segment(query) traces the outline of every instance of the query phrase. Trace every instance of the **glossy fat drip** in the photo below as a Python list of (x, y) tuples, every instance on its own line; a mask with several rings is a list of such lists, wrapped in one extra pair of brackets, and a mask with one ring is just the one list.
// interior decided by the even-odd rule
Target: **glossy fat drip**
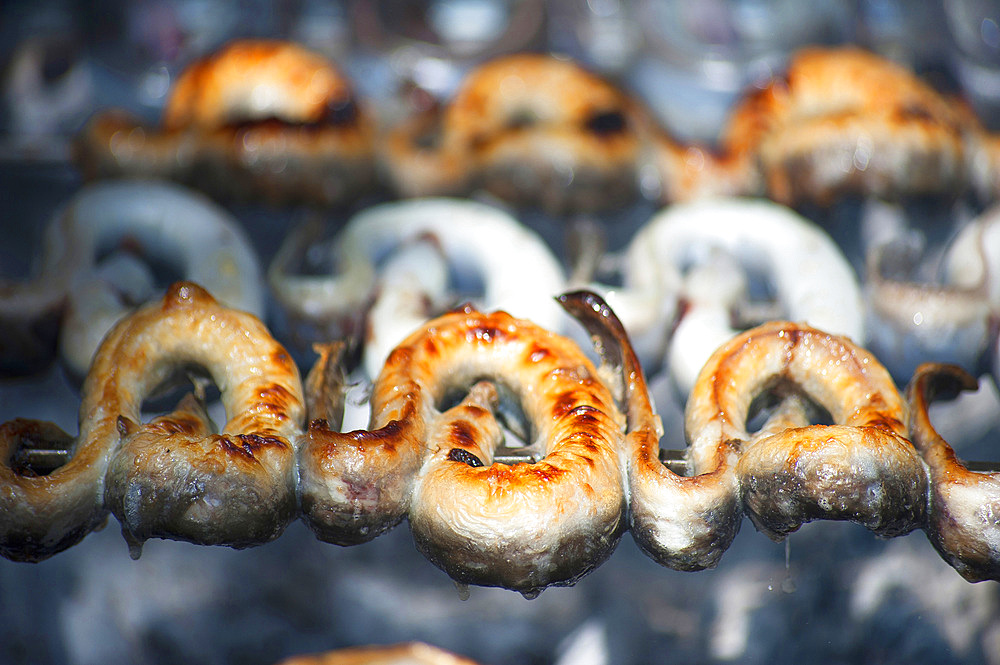
[(703, 465), (693, 477), (685, 477), (675, 474), (660, 461), (659, 453), (663, 427), (651, 401), (643, 372), (623, 326), (614, 313), (600, 297), (590, 292), (582, 291), (563, 295), (560, 301), (592, 334), (609, 373), (619, 377), (620, 397), (627, 415), (627, 433), (623, 464), (627, 470), (629, 501), (629, 522), (632, 536), (643, 551), (657, 562), (675, 569), (693, 571), (715, 566), (738, 532), (741, 516), (736, 479), (733, 470), (735, 460), (728, 442), (721, 444), (710, 469)]
[[(322, 539), (345, 543), (367, 540), (408, 516), (418, 548), (459, 583), (511, 588), (531, 595), (552, 584), (571, 584), (608, 558), (625, 527), (623, 478), (618, 463), (624, 423), (596, 369), (573, 342), (501, 312), (486, 315), (468, 307), (433, 320), (407, 338), (391, 354), (373, 389), (371, 430), (340, 434), (314, 424), (300, 462), (302, 505), (306, 520)], [(508, 399), (527, 419), (526, 442), (541, 452), (536, 463), (501, 464), (494, 461), (495, 450), (505, 441), (500, 422)], [(465, 398), (449, 408), (449, 395), (466, 392)]]
[(413, 118), (391, 131), (385, 141), (382, 160), (396, 190), (407, 196), (450, 195), (465, 194), (481, 186), (500, 198), (522, 205), (536, 205), (553, 214), (611, 208), (634, 199), (638, 193), (638, 167), (649, 118), (627, 95), (574, 62), (548, 55), (518, 54), (492, 59), (471, 72), (443, 108)]
[[(497, 584), (528, 592), (556, 583), (572, 583), (609, 556), (624, 526), (624, 497), (618, 463), (618, 451), (623, 423), (594, 369), (572, 343), (522, 322), (497, 317), (496, 322), (465, 322), (463, 331), (466, 360), (456, 360), (449, 379), (461, 386), (474, 376), (484, 376), (516, 399), (530, 424), (530, 437), (544, 455), (537, 463), (509, 465), (493, 463), (493, 449), (501, 443), (501, 434), (491, 408), (497, 397), (490, 383), (477, 383), (463, 402), (439, 416), (430, 446), (432, 452), (418, 477), (410, 519), (416, 541), (429, 557), (460, 581), (481, 584)], [(435, 338), (445, 348), (459, 339), (438, 327)], [(518, 370), (512, 377), (506, 367)]]
[[(105, 502), (121, 523), (124, 537), (136, 549), (148, 538), (169, 538), (204, 544), (243, 547), (264, 543), (278, 536), (296, 514), (295, 475), (295, 449), (305, 421), (304, 397), (298, 371), (288, 354), (256, 317), (220, 306), (207, 292), (192, 283), (175, 283), (161, 301), (149, 304), (122, 321), (111, 331), (99, 351), (85, 385), (85, 404), (99, 400), (87, 417), (87, 422), (103, 423), (104, 446), (113, 451), (104, 489)], [(174, 411), (143, 424), (140, 412), (144, 398), (185, 364), (205, 368), (218, 387), (229, 419), (217, 434), (197, 394), (186, 396)]]
[[(744, 333), (719, 349), (704, 367), (687, 404), (685, 426), (690, 443), (689, 458), (695, 470), (714, 466), (721, 445), (732, 446), (739, 455), (735, 470), (744, 509), (760, 530), (778, 540), (804, 523), (816, 519), (852, 520), (885, 537), (900, 535), (920, 526), (925, 515), (926, 474), (914, 449), (907, 439), (907, 408), (888, 373), (871, 354), (844, 338), (798, 324), (774, 321)], [(779, 409), (780, 427), (769, 421), (756, 434), (747, 430), (747, 421), (753, 401), (780, 387), (798, 394), (828, 412), (833, 424), (807, 424), (800, 409)]]
[[(80, 432), (75, 439), (52, 424), (18, 418), (0, 427), (0, 506), (5, 517), (0, 528), (0, 552), (9, 559), (39, 561), (74, 544), (105, 520), (109, 509), (120, 518), (125, 536), (136, 547), (148, 537), (175, 537), (201, 543), (247, 545), (274, 538), (294, 515), (292, 428), (301, 426), (301, 389), (296, 368), (255, 317), (219, 306), (200, 286), (178, 282), (164, 297), (120, 321), (100, 347), (83, 385), (79, 418)], [(221, 435), (213, 434), (203, 406), (195, 395), (184, 398), (174, 413), (140, 425), (142, 401), (176, 370), (189, 363), (209, 369), (223, 393), (223, 402), (234, 417)]]
[[(688, 401), (685, 416), (689, 476), (676, 475), (658, 460), (662, 427), (650, 401), (642, 372), (623, 327), (604, 302), (592, 294), (583, 292), (562, 297), (570, 309), (596, 337), (607, 365), (620, 368), (622, 397), (628, 414), (627, 456), (630, 526), (637, 544), (656, 561), (681, 570), (699, 570), (716, 564), (735, 536), (744, 512), (768, 535), (779, 540), (805, 522), (817, 519), (853, 520), (886, 537), (903, 534), (924, 523), (928, 478), (916, 452), (906, 438), (907, 409), (885, 369), (869, 354), (846, 339), (797, 324), (776, 321), (745, 332), (718, 349), (706, 363)], [(770, 398), (776, 404), (759, 430), (748, 432), (747, 420), (762, 398)], [(815, 410), (825, 410), (833, 421), (831, 425), (810, 424)]]
[(958, 457), (953, 449), (938, 433), (931, 422), (928, 410), (931, 403), (937, 399), (953, 397), (962, 391), (977, 390), (977, 380), (963, 369), (953, 365), (927, 363), (919, 366), (906, 390), (912, 417), (911, 437), (929, 470), (930, 480), (929, 504), (925, 529), (931, 542), (944, 559), (969, 581), (1000, 580), (1000, 474), (971, 471)]
[(347, 204), (371, 188), (374, 177), (374, 122), (355, 96), (348, 79), (323, 57), (288, 41), (234, 40), (221, 49), (191, 64), (177, 79), (166, 104), (161, 127), (148, 127), (124, 111), (113, 109), (94, 115), (76, 141), (76, 159), (87, 179), (123, 175), (167, 178), (185, 183), (221, 198), (251, 199), (279, 203)]
[(967, 140), (975, 131), (963, 112), (904, 67), (855, 47), (801, 49), (794, 55), (784, 76), (745, 97), (735, 108), (722, 138), (723, 151), (743, 169), (757, 170), (763, 191), (779, 202), (794, 204), (810, 201), (826, 205), (846, 194), (867, 194), (889, 199), (921, 195), (955, 196), (969, 186)]

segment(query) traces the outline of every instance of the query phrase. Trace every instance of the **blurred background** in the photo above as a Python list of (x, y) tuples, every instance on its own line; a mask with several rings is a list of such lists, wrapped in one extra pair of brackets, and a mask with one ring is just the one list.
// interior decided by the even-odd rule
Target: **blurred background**
[[(474, 588), (465, 600), (449, 579), (415, 550), (406, 524), (366, 545), (344, 548), (321, 543), (298, 521), (276, 542), (242, 551), (152, 540), (134, 562), (112, 518), (105, 529), (42, 564), (0, 562), (0, 663), (272, 663), (287, 655), (354, 645), (422, 640), (489, 664), (792, 663), (1000, 663), (1000, 591), (995, 583), (968, 584), (939, 557), (921, 531), (886, 542), (853, 523), (809, 523), (782, 544), (768, 540), (747, 522), (717, 569), (693, 574), (664, 569), (643, 555), (627, 534), (610, 560), (572, 588), (551, 588), (532, 601), (506, 590)], [(120, 106), (156, 123), (173, 80), (188, 62), (239, 35), (295, 39), (341, 64), (386, 123), (410, 109), (415, 93), (445, 100), (468, 70), (492, 55), (528, 49), (569, 54), (643, 99), (675, 137), (712, 143), (738, 94), (780, 72), (791, 53), (805, 44), (857, 43), (905, 64), (940, 89), (965, 95), (987, 127), (1000, 131), (1000, 3), (996, 0), (854, 0), (615, 1), (525, 0), (355, 1), (155, 0), (92, 2), (6, 0), (0, 7), (0, 277), (22, 278), (30, 273), (45, 222), (83, 183), (69, 160), (70, 140), (95, 110)], [(29, 377), (0, 377), (0, 421), (16, 417), (43, 418), (75, 433), (78, 386), (57, 364)], [(937, 406), (943, 432), (968, 457), (996, 461), (997, 420), (976, 402)], [(232, 207), (267, 265), (288, 228), (308, 213), (300, 209), (241, 205)], [(654, 208), (641, 201), (609, 233), (610, 248), (621, 247)], [(531, 212), (524, 219), (564, 252), (560, 222)], [(838, 209), (818, 220), (828, 225), (844, 212)], [(327, 214), (342, 221), (349, 210)]]

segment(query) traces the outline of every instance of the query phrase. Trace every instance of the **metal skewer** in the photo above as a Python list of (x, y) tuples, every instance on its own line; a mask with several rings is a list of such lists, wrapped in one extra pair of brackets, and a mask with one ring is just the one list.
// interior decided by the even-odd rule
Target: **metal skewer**
[[(43, 470), (53, 470), (67, 463), (71, 456), (68, 449), (22, 447), (14, 455), (11, 466), (15, 468), (27, 468), (39, 472)], [(520, 463), (537, 463), (543, 456), (528, 448), (511, 448), (501, 447), (493, 456), (494, 463), (512, 465)], [(685, 450), (661, 449), (659, 453), (659, 460), (673, 472), (679, 475), (686, 475), (689, 468)], [(963, 461), (964, 466), (970, 471), (984, 473), (1000, 473), (1000, 461)]]
[(27, 472), (33, 475), (47, 475), (68, 462), (71, 456), (70, 451), (66, 449), (46, 448), (24, 448), (18, 450), (12, 457), (10, 467), (23, 474)]
[[(679, 475), (686, 475), (689, 467), (685, 450), (677, 450), (661, 449), (659, 452), (659, 460), (672, 471)], [(995, 473), (1000, 472), (1000, 462), (994, 461), (962, 461), (963, 465), (970, 471), (985, 473)]]

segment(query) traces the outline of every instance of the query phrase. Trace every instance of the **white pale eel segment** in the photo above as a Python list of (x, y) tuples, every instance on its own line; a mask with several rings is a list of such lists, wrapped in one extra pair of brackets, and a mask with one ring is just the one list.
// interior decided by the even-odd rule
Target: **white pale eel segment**
[(910, 248), (899, 240), (872, 247), (867, 256), (866, 298), (869, 318), (868, 345), (897, 377), (907, 381), (919, 365), (926, 362), (955, 363), (972, 372), (977, 371), (988, 348), (995, 343), (995, 320), (1000, 309), (1000, 207), (985, 212), (964, 227), (947, 249), (943, 258), (941, 282), (930, 283), (894, 279), (886, 276), (893, 261), (898, 266), (908, 266), (916, 261), (905, 253)]
[(927, 521), (925, 529), (931, 542), (945, 560), (969, 581), (1000, 580), (1000, 474), (970, 471), (959, 459), (952, 448), (938, 433), (931, 422), (928, 410), (929, 404), (943, 393), (977, 389), (977, 379), (955, 365), (925, 363), (918, 368), (907, 389), (907, 394), (914, 421), (911, 437), (929, 469), (931, 487)]
[(995, 308), (1000, 308), (1000, 205), (995, 205), (981, 214), (961, 231), (950, 246), (946, 255), (944, 268), (947, 282), (963, 288), (975, 288), (985, 281), (989, 299)]
[[(831, 238), (820, 228), (784, 206), (761, 200), (727, 198), (705, 200), (672, 206), (657, 214), (640, 230), (627, 249), (623, 268), (627, 288), (634, 293), (653, 294), (656, 300), (682, 300), (688, 308), (677, 323), (668, 351), (670, 370), (680, 390), (687, 394), (704, 362), (715, 348), (739, 332), (729, 324), (732, 311), (746, 304), (746, 273), (763, 275), (772, 286), (780, 308), (779, 318), (800, 322), (857, 340), (864, 339), (864, 321), (861, 294), (854, 271)], [(622, 320), (633, 335), (641, 335), (643, 331), (631, 331), (628, 319)]]
[(446, 258), (432, 240), (419, 240), (410, 245), (400, 247), (382, 266), (377, 296), (369, 312), (365, 335), (364, 365), (369, 377), (377, 376), (392, 349), (412, 331), (416, 329), (432, 315), (434, 308), (443, 306), (448, 287), (448, 267)]
[(351, 83), (327, 57), (286, 40), (236, 39), (194, 61), (178, 74), (165, 101), (161, 125), (150, 126), (124, 109), (108, 109), (93, 115), (76, 139), (74, 157), (86, 179), (113, 177), (152, 177), (173, 180), (203, 190), (218, 198), (263, 201), (276, 204), (305, 203), (327, 207), (348, 204), (370, 189), (374, 176), (374, 119), (353, 92)]
[[(500, 309), (549, 329), (558, 329), (563, 317), (553, 298), (564, 288), (565, 276), (558, 260), (540, 237), (501, 209), (477, 202), (445, 198), (429, 198), (379, 205), (356, 214), (333, 241), (337, 273), (324, 276), (292, 275), (288, 248), (283, 248), (270, 271), (271, 285), (285, 307), (301, 318), (332, 319), (363, 309), (380, 289), (399, 288), (398, 274), (387, 282), (381, 270), (390, 265), (397, 271), (405, 264), (390, 258), (415, 243), (434, 243), (455, 274), (470, 275), (483, 286), (483, 293), (470, 299), (484, 309)], [(367, 364), (374, 370), (381, 366), (385, 353), (411, 331), (393, 323), (396, 332), (390, 335), (378, 329), (379, 347)], [(413, 292), (413, 299), (429, 298), (433, 303), (441, 304), (440, 284), (422, 293)], [(448, 305), (456, 306), (469, 299), (468, 294), (455, 294)], [(369, 320), (369, 325), (382, 326), (392, 321), (390, 316)], [(406, 289), (418, 292), (420, 285), (412, 282)]]
[[(52, 221), (47, 233), (73, 248), (50, 255), (47, 247), (41, 281), (57, 282), (68, 298), (59, 345), (64, 362), (75, 375), (85, 375), (99, 343), (114, 323), (132, 309), (134, 301), (154, 297), (151, 272), (140, 267), (151, 259), (165, 263), (183, 279), (199, 284), (225, 305), (262, 317), (264, 310), (263, 282), (258, 259), (248, 238), (233, 216), (201, 195), (172, 184), (152, 181), (123, 180), (102, 182), (84, 187)], [(123, 248), (114, 268), (101, 269), (100, 254), (109, 248)]]

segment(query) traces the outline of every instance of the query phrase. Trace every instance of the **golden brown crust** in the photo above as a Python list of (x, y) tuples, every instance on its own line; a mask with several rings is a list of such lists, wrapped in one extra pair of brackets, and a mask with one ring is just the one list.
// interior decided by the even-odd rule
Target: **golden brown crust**
[[(0, 531), (0, 553), (13, 559), (40, 560), (72, 545), (104, 520), (109, 509), (118, 517), (127, 540), (136, 547), (149, 537), (169, 537), (205, 544), (254, 545), (276, 537), (295, 515), (294, 450), (305, 413), (298, 371), (290, 357), (254, 316), (220, 306), (207, 292), (192, 283), (176, 283), (161, 300), (144, 306), (115, 325), (98, 351), (82, 388), (79, 436), (74, 439), (53, 426), (18, 419), (0, 427), (0, 505), (6, 518)], [(219, 387), (230, 419), (220, 434), (214, 434), (201, 400), (189, 394), (172, 413), (140, 425), (143, 400), (177, 370), (189, 364), (207, 369)], [(30, 463), (32, 448), (51, 448), (69, 458), (41, 470)], [(18, 456), (26, 451), (28, 462), (20, 464)]]
[(341, 649), (319, 654), (292, 657), (281, 661), (280, 665), (476, 665), (475, 662), (427, 644), (415, 642), (383, 646), (367, 646)]
[(277, 203), (302, 202), (333, 204), (348, 202), (370, 188), (374, 174), (374, 122), (354, 94), (348, 79), (323, 57), (286, 41), (238, 40), (193, 64), (179, 77), (166, 105), (161, 128), (148, 127), (126, 113), (115, 109), (100, 113), (90, 120), (75, 144), (76, 159), (86, 177), (137, 176), (170, 178), (207, 191), (220, 198), (255, 199)]
[[(385, 146), (385, 164), (398, 189), (412, 195), (454, 194), (479, 185), (508, 200), (540, 205), (555, 212), (574, 209), (610, 207), (637, 194), (637, 167), (642, 140), (640, 132), (647, 122), (637, 105), (617, 88), (573, 62), (548, 55), (518, 54), (487, 61), (467, 76), (452, 99), (438, 115), (409, 121), (389, 134)], [(426, 176), (428, 163), (444, 169), (444, 175)]]
[[(533, 129), (574, 136), (573, 141), (589, 148), (579, 154), (584, 163), (605, 159), (613, 162), (634, 159), (638, 138), (624, 130), (632, 103), (621, 91), (573, 62), (545, 55), (517, 54), (487, 62), (474, 71), (462, 84), (445, 110), (446, 134), (443, 138), (445, 144), (454, 142), (475, 153), (489, 155), (506, 139), (529, 133)], [(608, 125), (603, 132), (598, 125), (601, 117), (617, 113), (621, 118), (604, 118)], [(591, 133), (580, 132), (589, 125), (593, 127)]]
[[(312, 432), (299, 464), (305, 517), (320, 531), (349, 522), (346, 517), (330, 519), (329, 515), (353, 516), (361, 525), (383, 513), (382, 523), (391, 524), (408, 514), (418, 548), (459, 582), (502, 586), (530, 593), (551, 584), (570, 584), (609, 555), (624, 528), (624, 493), (618, 459), (624, 421), (589, 360), (571, 341), (501, 312), (486, 314), (467, 308), (434, 319), (394, 349), (373, 388), (372, 431), (346, 434)], [(498, 394), (513, 402), (530, 424), (532, 442), (541, 447), (541, 461), (509, 465), (493, 463), (493, 454), (502, 437), (497, 420)], [(455, 391), (465, 391), (475, 384), (466, 400), (440, 413), (441, 404)], [(379, 488), (378, 496), (351, 496), (351, 485)], [(373, 443), (380, 448), (380, 457), (366, 456)], [(365, 456), (364, 467), (353, 461)]]
[[(295, 516), (294, 448), (305, 417), (301, 381), (292, 359), (254, 316), (222, 307), (200, 287), (184, 282), (175, 284), (161, 301), (145, 306), (118, 324), (108, 335), (97, 354), (85, 385), (86, 394), (100, 394), (87, 420), (113, 424), (117, 448), (109, 465), (104, 493), (106, 504), (121, 522), (124, 536), (132, 545), (151, 537), (165, 537), (205, 544), (248, 546), (275, 538)], [(229, 420), (218, 434), (214, 433), (201, 401), (189, 396), (171, 413), (141, 425), (140, 410), (145, 396), (185, 363), (205, 367), (219, 387)]]
[(737, 481), (733, 469), (735, 453), (729, 441), (719, 446), (711, 469), (699, 469), (699, 475), (688, 477), (678, 476), (659, 461), (662, 424), (654, 409), (642, 369), (626, 332), (614, 312), (595, 294), (583, 291), (561, 296), (559, 301), (598, 339), (603, 361), (621, 378), (621, 400), (627, 413), (627, 433), (625, 456), (629, 496), (629, 522), (632, 535), (639, 547), (658, 563), (680, 570), (699, 570), (714, 566), (731, 543), (738, 530), (741, 516)]
[[(714, 466), (720, 444), (735, 442), (740, 456), (735, 469), (745, 510), (759, 529), (778, 539), (812, 519), (847, 519), (861, 523), (881, 535), (894, 536), (916, 528), (924, 519), (926, 478), (918, 457), (906, 437), (908, 417), (906, 407), (888, 373), (872, 355), (848, 339), (789, 322), (771, 322), (736, 337), (710, 357), (690, 395), (685, 416), (695, 470)], [(747, 432), (747, 419), (753, 400), (777, 389), (802, 395), (827, 411), (833, 422), (829, 425), (809, 425), (806, 418), (792, 414), (793, 426)]]
[(274, 40), (246, 39), (232, 41), (218, 51), (202, 58), (188, 66), (177, 79), (165, 106), (162, 120), (163, 128), (168, 131), (192, 128), (212, 129), (235, 123), (278, 118), (292, 124), (322, 123), (336, 110), (354, 102), (351, 86), (327, 59), (294, 43)]
[(785, 204), (808, 200), (829, 203), (842, 194), (861, 191), (885, 197), (938, 193), (952, 195), (964, 189), (968, 179), (965, 142), (969, 129), (946, 99), (903, 67), (856, 47), (805, 48), (795, 54), (784, 78), (776, 79), (765, 87), (746, 96), (736, 108), (723, 135), (723, 148), (743, 169), (760, 171), (761, 183), (771, 197)]
[(681, 144), (664, 132), (656, 132), (652, 140), (653, 158), (661, 178), (660, 199), (665, 203), (690, 201), (715, 196), (734, 196), (756, 191), (759, 187), (756, 173), (741, 159), (734, 155), (721, 153), (706, 146), (694, 144)]
[(394, 189), (404, 197), (443, 196), (456, 196), (466, 194), (476, 185), (477, 175), (466, 151), (456, 147), (448, 148), (443, 145), (442, 111), (438, 107), (407, 119), (381, 137), (380, 154), (381, 164)]
[[(639, 363), (620, 322), (598, 297), (585, 293), (563, 295), (571, 310), (601, 342), (605, 361), (620, 370), (628, 416), (627, 455), (631, 532), (640, 548), (664, 565), (683, 570), (697, 570), (715, 565), (734, 537), (744, 512), (765, 532), (778, 539), (812, 519), (850, 519), (886, 536), (899, 535), (922, 524), (925, 513), (927, 480), (920, 460), (906, 438), (907, 409), (886, 371), (872, 356), (846, 339), (789, 322), (773, 322), (743, 333), (718, 349), (706, 363), (688, 399), (685, 423), (690, 477), (678, 476), (659, 461), (660, 422), (653, 409)], [(746, 431), (754, 400), (773, 392), (780, 402), (759, 432)], [(811, 400), (829, 412), (834, 425), (809, 425)]]
[[(732, 540), (744, 512), (765, 533), (779, 539), (811, 519), (850, 519), (888, 537), (922, 526), (941, 555), (969, 581), (1000, 580), (1000, 476), (970, 471), (930, 424), (928, 405), (939, 396), (976, 388), (976, 380), (956, 366), (925, 364), (915, 374), (903, 401), (883, 366), (848, 339), (790, 322), (771, 322), (733, 338), (708, 360), (688, 401), (686, 420), (691, 477), (676, 475), (659, 461), (660, 422), (653, 409), (641, 368), (622, 325), (599, 296), (586, 292), (564, 294), (559, 302), (595, 336), (604, 364), (599, 371), (571, 341), (499, 311), (488, 315), (466, 307), (433, 320), (396, 347), (374, 387), (372, 429), (340, 434), (318, 419), (303, 433), (304, 402), (296, 368), (256, 318), (222, 307), (194, 284), (177, 283), (164, 298), (123, 319), (108, 335), (84, 384), (79, 437), (73, 438), (53, 424), (17, 418), (0, 426), (0, 556), (36, 562), (79, 541), (113, 510), (133, 547), (149, 537), (167, 537), (205, 544), (254, 545), (276, 537), (295, 514), (296, 453), (303, 514), (321, 538), (345, 544), (367, 540), (409, 516), (416, 543), (429, 559), (462, 583), (504, 586), (530, 595), (551, 584), (571, 584), (609, 557), (624, 527), (626, 512), (637, 544), (659, 563), (693, 571), (716, 563)], [(203, 365), (217, 382), (231, 420), (216, 434), (197, 389), (171, 412), (140, 425), (141, 402), (179, 364)], [(340, 392), (335, 345), (325, 348), (308, 384), (311, 413), (335, 417)], [(541, 457), (536, 463), (494, 464), (495, 451), (504, 443), (504, 427), (522, 432)], [(758, 431), (747, 428), (751, 412), (766, 395), (778, 404)], [(411, 645), (349, 657), (422, 657)], [(811, 410), (824, 409), (832, 425), (812, 424)]]
[(925, 363), (918, 367), (906, 390), (913, 418), (911, 436), (930, 472), (930, 491), (926, 530), (931, 542), (945, 560), (969, 581), (1000, 580), (1000, 474), (970, 471), (932, 425), (928, 410), (931, 402), (943, 395), (978, 389), (977, 380), (958, 366), (932, 363)]

